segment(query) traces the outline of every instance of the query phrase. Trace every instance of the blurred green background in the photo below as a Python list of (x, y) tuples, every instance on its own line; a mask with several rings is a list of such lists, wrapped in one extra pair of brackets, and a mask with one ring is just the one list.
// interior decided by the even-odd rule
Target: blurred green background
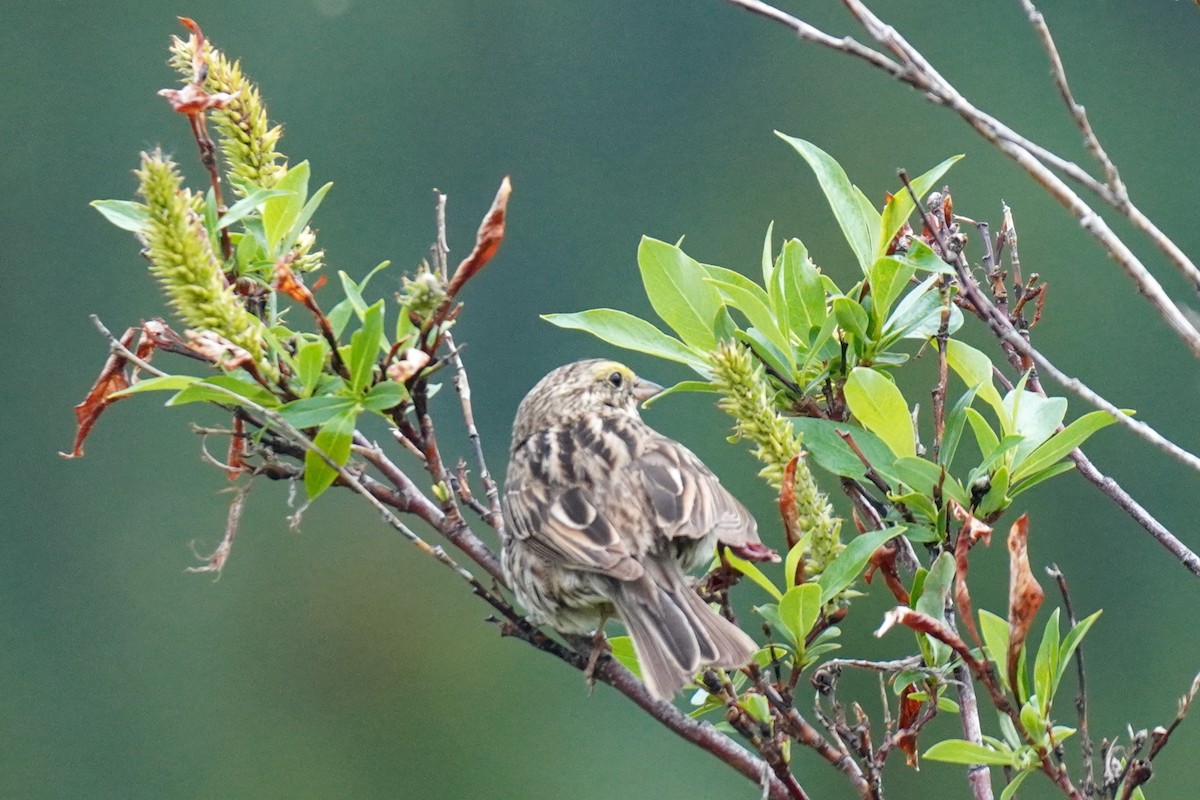
[[(192, 17), (263, 86), (272, 116), (287, 127), (281, 149), (336, 185), (316, 221), (329, 263), (356, 276), (389, 257), (392, 281), (422, 258), (433, 235), (432, 187), (448, 191), (451, 249), (461, 257), (503, 174), (514, 178), (508, 237), (499, 256), (468, 290), (460, 332), (477, 397), (476, 411), (494, 470), (502, 473), (510, 419), (524, 391), (553, 365), (613, 349), (538, 321), (538, 313), (611, 305), (648, 316), (633, 257), (639, 236), (682, 237), (693, 257), (754, 273), (766, 224), (804, 239), (819, 265), (850, 284), (854, 266), (811, 175), (773, 129), (810, 139), (833, 154), (872, 198), (893, 188), (898, 165), (918, 173), (958, 151), (969, 156), (950, 173), (957, 212), (998, 223), (1002, 199), (1015, 209), (1023, 264), (1053, 285), (1036, 340), (1056, 362), (1193, 449), (1197, 367), (1094, 244), (1026, 178), (948, 113), (857, 63), (797, 42), (782, 28), (717, 2), (484, 2), (477, 0), (20, 3), (4, 0), (0, 36), (4, 290), (0, 329), (5, 342), (0, 621), (0, 796), (8, 798), (701, 798), (758, 796), (739, 775), (663, 731), (606, 687), (589, 697), (578, 674), (518, 643), (501, 640), (481, 605), (440, 567), (415, 552), (351, 497), (332, 491), (289, 532), (286, 486), (257, 485), (223, 579), (183, 572), (220, 540), (226, 512), (225, 478), (200, 463), (188, 411), (162, 410), (151, 396), (121, 403), (101, 423), (82, 462), (57, 458), (72, 438), (72, 413), (106, 354), (86, 315), (96, 312), (116, 331), (162, 310), (133, 240), (86, 206), (91, 198), (131, 197), (138, 150), (162, 144), (198, 185), (202, 177), (186, 125), (154, 92), (175, 81), (164, 60), (177, 13)], [(1200, 658), (1194, 627), (1200, 584), (1079, 478), (1070, 474), (1027, 495), (1035, 566), (1057, 561), (1071, 580), (1079, 610), (1106, 609), (1088, 641), (1096, 737), (1168, 721)], [(1194, 210), (1200, 9), (1181, 0), (1044, 2), (1078, 91), (1140, 205), (1189, 253), (1200, 253)], [(1047, 78), (1046, 64), (1015, 2), (874, 2), (977, 103), (1074, 159), (1085, 156)], [(1095, 438), (1092, 455), (1194, 548), (1196, 477), (1111, 428)], [(706, 398), (680, 397), (648, 413), (651, 423), (688, 443), (754, 508), (770, 539), (776, 514), (744, 448), (725, 444), (726, 422)], [(1158, 762), (1150, 797), (1185, 797), (1200, 779), (1200, 720), (1189, 720)], [(927, 762), (919, 775), (894, 764), (888, 797), (966, 796), (961, 768)], [(911, 645), (897, 632), (879, 642), (866, 635), (888, 604), (879, 586), (852, 613), (845, 655), (880, 656)], [(1002, 543), (975, 555), (977, 604), (1003, 610), (1007, 554)], [(801, 753), (798, 773), (815, 798), (851, 796), (829, 767)], [(838, 2), (788, 4), (836, 33), (853, 31)], [(1176, 297), (1193, 298), (1154, 251), (1139, 249)], [(685, 376), (660, 362), (629, 361), (660, 383)], [(1029, 780), (1021, 797), (1052, 797), (1042, 780)], [(448, 426), (443, 448), (466, 452)], [(875, 689), (861, 684), (871, 714)], [(744, 585), (741, 602), (762, 602)]]

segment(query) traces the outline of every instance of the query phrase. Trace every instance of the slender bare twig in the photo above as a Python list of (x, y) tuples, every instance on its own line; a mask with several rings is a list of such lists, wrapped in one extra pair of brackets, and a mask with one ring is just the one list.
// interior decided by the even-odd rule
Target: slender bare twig
[[(1088, 723), (1086, 674), (1082, 644), (1076, 648), (1074, 656), (1076, 667), (1078, 685), (1075, 703), (1079, 727), (1081, 759), (1083, 764), (1084, 774), (1081, 784), (1081, 789), (1087, 797), (1092, 797), (1096, 789), (1093, 757), (1094, 745), (1090, 735)], [(1060, 591), (1068, 620), (1072, 628), (1078, 624), (1065, 577), (1056, 564), (1051, 564), (1046, 570), (1048, 575), (1055, 579)]]
[[(1012, 357), (1014, 353), (1039, 365), (1043, 371), (1059, 383), (1108, 413), (1120, 424), (1125, 426), (1194, 469), (1200, 470), (1200, 458), (1175, 444), (1144, 423), (1133, 420), (1104, 398), (1095, 393), (1079, 381), (1066, 375), (1034, 348), (1027, 339), (980, 289), (960, 253), (951, 253), (942, 239), (940, 230), (934, 225), (922, 199), (916, 195), (905, 173), (901, 171), (901, 179), (926, 224), (939, 240), (939, 245), (957, 271), (962, 294), (997, 338), (1011, 347), (1005, 351)], [(1160, 524), (1110, 479), (1104, 479), (1096, 470), (1096, 478), (1089, 477), (1106, 495), (1113, 499), (1140, 524), (1148, 518), (1152, 525), (1143, 524), (1143, 528), (1180, 560), (1189, 571), (1200, 577), (1200, 558)], [(1036, 380), (1031, 380), (1031, 386), (1039, 392), (1040, 387)]]
[(1127, 218), (1164, 253), (1195, 287), (1200, 287), (1200, 270), (1182, 251), (1127, 200), (1123, 202), (1114, 197), (1108, 187), (1077, 166), (1024, 137), (999, 120), (974, 106), (929, 63), (927, 59), (892, 27), (877, 17), (861, 0), (842, 0), (845, 6), (871, 36), (891, 53), (895, 60), (848, 37), (837, 38), (760, 0), (725, 0), (730, 3), (793, 29), (801, 39), (857, 57), (922, 92), (933, 102), (951, 109), (981, 136), (1016, 163), (1074, 216), (1082, 228), (1096, 239), (1123, 270), (1179, 339), (1186, 344), (1195, 356), (1200, 357), (1200, 334), (1150, 271), (1098, 213), (1053, 171), (1057, 170), (1089, 188)]

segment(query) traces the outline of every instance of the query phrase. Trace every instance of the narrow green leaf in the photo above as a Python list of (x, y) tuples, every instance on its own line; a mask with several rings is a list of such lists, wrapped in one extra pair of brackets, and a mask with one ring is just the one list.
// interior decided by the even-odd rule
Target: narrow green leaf
[(310, 501), (315, 499), (329, 487), (337, 477), (338, 470), (317, 453), (317, 449), (329, 457), (338, 467), (344, 467), (349, 459), (357, 414), (357, 408), (352, 408), (329, 419), (321, 428), (313, 440), (314, 449), (305, 452), (305, 470), (304, 479), (306, 492)]
[(304, 398), (289, 402), (280, 408), (279, 412), (290, 424), (299, 429), (304, 429), (321, 426), (333, 417), (351, 410), (355, 404), (353, 400), (344, 397), (326, 396)]
[(1062, 642), (1059, 651), (1059, 659), (1056, 673), (1053, 683), (1054, 691), (1057, 691), (1058, 686), (1069, 665), (1076, 650), (1089, 630), (1100, 616), (1103, 611), (1099, 610), (1080, 621), (1067, 633)]
[(296, 358), (299, 382), (304, 396), (310, 396), (315, 389), (319, 378), (323, 370), (330, 346), (322, 339), (305, 342), (298, 348)]
[(981, 764), (997, 766), (1014, 766), (1014, 753), (1000, 751), (970, 741), (958, 739), (949, 739), (934, 744), (922, 756), (927, 760), (968, 765)]
[(772, 603), (753, 607), (754, 612), (759, 614), (771, 627), (773, 631), (785, 637), (794, 649), (802, 653), (804, 649), (803, 639), (798, 643), (795, 635), (791, 628), (784, 621), (781, 615), (777, 604)]
[(1018, 484), (1010, 486), (1009, 495), (1010, 499), (1014, 499), (1020, 494), (1060, 474), (1073, 470), (1075, 466), (1074, 462), (1064, 461), (1028, 475)]
[[(935, 559), (925, 578), (921, 594), (914, 604), (915, 610), (938, 620), (943, 620), (945, 615), (945, 605), (951, 589), (956, 571), (953, 552), (945, 551)], [(922, 633), (930, 648), (932, 666), (940, 666), (948, 663), (952, 652), (948, 644)]]
[(872, 330), (877, 333), (881, 332), (892, 305), (908, 285), (915, 271), (914, 267), (895, 258), (886, 256), (878, 259), (872, 264), (869, 275), (870, 286)]
[[(912, 290), (899, 301), (883, 328), (885, 335), (891, 339), (927, 339), (937, 334), (940, 328), (943, 310), (942, 297), (935, 285), (940, 276), (934, 274)], [(963, 320), (961, 309), (951, 304), (947, 331), (952, 334), (961, 327)]]
[(642, 403), (642, 408), (647, 409), (656, 404), (662, 399), (671, 395), (688, 392), (707, 393), (714, 394), (719, 392), (718, 388), (711, 383), (706, 381), (686, 380), (665, 389)]
[(1031, 769), (1019, 772), (1003, 790), (1000, 796), (1000, 800), (1012, 800), (1016, 795), (1017, 791), (1028, 776), (1035, 772)]
[(221, 215), (217, 227), (221, 229), (226, 228), (258, 210), (259, 206), (272, 197), (287, 196), (289, 192), (276, 189), (269, 189), (259, 187), (230, 207), (225, 213)]
[(977, 393), (977, 388), (971, 387), (961, 396), (945, 419), (945, 427), (941, 447), (938, 454), (938, 461), (948, 467), (952, 464), (966, 421), (966, 411), (973, 401)]
[(245, 405), (247, 400), (253, 404), (267, 408), (277, 408), (280, 404), (279, 399), (260, 385), (243, 380), (232, 375), (218, 375), (191, 384), (167, 401), (167, 406), (177, 406), (195, 402), (213, 402), (240, 405)]
[(646, 294), (659, 317), (688, 344), (706, 351), (713, 349), (717, 342), (712, 323), (722, 305), (718, 290), (704, 281), (705, 272), (699, 263), (688, 257), (679, 247), (644, 236), (638, 250), (638, 261)]
[(864, 208), (862, 193), (853, 186), (842, 167), (824, 151), (807, 141), (791, 137), (776, 131), (776, 135), (792, 146), (807, 162), (815, 174), (838, 223), (865, 275), (874, 259), (876, 241), (879, 236), (880, 216), (868, 202)]
[(851, 539), (844, 548), (827, 567), (818, 580), (820, 588), (819, 605), (823, 606), (854, 582), (866, 567), (870, 557), (878, 548), (891, 539), (905, 531), (905, 526), (900, 525), (866, 532)]
[(262, 220), (268, 251), (275, 255), (279, 254), (281, 244), (291, 244), (281, 240), (291, 228), (304, 205), (308, 195), (308, 186), (310, 167), (306, 160), (291, 167), (273, 188), (281, 193), (265, 200), (262, 209)]
[(755, 564), (744, 559), (727, 550), (725, 556), (727, 563), (766, 591), (777, 601), (782, 600), (783, 594), (761, 571)]
[(749, 290), (742, 286), (708, 277), (705, 281), (716, 287), (725, 302), (744, 314), (749, 323), (763, 335), (779, 352), (785, 359), (789, 367), (787, 375), (794, 371), (791, 346), (785, 332), (781, 330), (769, 305), (769, 299), (763, 291), (751, 282), (756, 291)]
[(991, 660), (1004, 686), (1011, 689), (1011, 684), (1007, 670), (1007, 650), (1009, 634), (1009, 624), (1005, 619), (985, 610), (980, 609), (979, 614), (979, 628), (989, 660)]
[(807, 340), (810, 331), (823, 325), (827, 316), (826, 291), (821, 279), (821, 275), (809, 258), (807, 249), (800, 240), (793, 238), (785, 242), (781, 252), (779, 270), (774, 280), (786, 308), (786, 318), (793, 333), (803, 340)]
[[(883, 255), (894, 238), (915, 208), (915, 204), (907, 188), (902, 186), (894, 194), (884, 209), (881, 220), (881, 233), (877, 248), (878, 255)], [(950, 157), (919, 177), (910, 180), (910, 184), (918, 197), (924, 200), (927, 193), (934, 189), (941, 178), (964, 155), (959, 155)]]
[(1054, 464), (1086, 441), (1092, 434), (1116, 421), (1111, 415), (1104, 411), (1093, 411), (1077, 419), (1032, 451), (1013, 474), (1014, 483)]
[(1041, 714), (1044, 718), (1049, 715), (1054, 693), (1053, 681), (1058, 671), (1060, 641), (1059, 636), (1059, 620), (1060, 610), (1056, 608), (1051, 614), (1046, 624), (1034, 662), (1034, 692), (1039, 701)]
[(349, 365), (350, 391), (357, 393), (362, 392), (371, 381), (373, 369), (380, 351), (379, 343), (383, 330), (384, 300), (379, 300), (364, 313), (362, 327), (353, 334), (351, 340)]
[(108, 394), (108, 399), (116, 399), (143, 392), (160, 391), (180, 391), (201, 380), (198, 376), (187, 375), (168, 375), (164, 376), (154, 377), (141, 380), (125, 389)]
[(704, 361), (698, 353), (680, 341), (664, 333), (650, 323), (623, 311), (603, 308), (573, 313), (545, 314), (541, 318), (561, 328), (585, 331), (610, 344), (690, 366), (697, 371), (707, 375), (708, 371)]
[(995, 451), (999, 443), (999, 439), (989, 424), (979, 412), (972, 408), (967, 408), (964, 413), (971, 427), (980, 453), (985, 456)]
[(844, 384), (845, 399), (851, 411), (865, 427), (883, 439), (897, 456), (915, 456), (915, 442), (913, 428), (907, 404), (900, 391), (893, 382), (877, 371), (863, 367), (855, 367)]
[(308, 224), (328, 192), (333, 186), (332, 182), (328, 182), (319, 189), (305, 204), (298, 214), (286, 236), (283, 243), (289, 247), (293, 245)]
[(774, 260), (772, 256), (773, 252), (773, 231), (774, 221), (770, 221), (764, 239), (762, 258), (763, 287), (768, 287), (772, 286), (774, 282)]
[(94, 200), (89, 204), (103, 215), (109, 222), (122, 229), (136, 233), (140, 233), (149, 221), (148, 209), (144, 204), (132, 201), (110, 200)]

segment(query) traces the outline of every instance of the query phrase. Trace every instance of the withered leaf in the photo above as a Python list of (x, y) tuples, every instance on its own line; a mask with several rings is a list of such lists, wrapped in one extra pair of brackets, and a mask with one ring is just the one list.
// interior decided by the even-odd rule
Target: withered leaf
[(1028, 515), (1022, 515), (1010, 528), (1008, 543), (1010, 554), (1009, 633), (1007, 657), (1008, 674), (1015, 687), (1020, 652), (1028, 635), (1029, 629), (1044, 599), (1044, 592), (1034, 577), (1029, 562), (1027, 549), (1028, 527)]
[(457, 267), (446, 289), (447, 295), (453, 298), (462, 287), (483, 268), (499, 249), (504, 237), (507, 203), (512, 189), (510, 180), (507, 175), (502, 181), (491, 207), (485, 216), (478, 231), (475, 245), (471, 252)]
[[(92, 428), (103, 411), (116, 400), (109, 397), (114, 393), (130, 387), (130, 382), (124, 371), (127, 361), (126, 357), (114, 351), (108, 357), (99, 375), (84, 399), (75, 408), (77, 427), (72, 449), (69, 453), (60, 451), (59, 455), (65, 458), (75, 458), (84, 456), (84, 443)], [(144, 359), (148, 358), (153, 348), (152, 344), (147, 345), (148, 338), (144, 335), (138, 346), (138, 356)], [(120, 343), (127, 350), (131, 345), (138, 328), (128, 328), (120, 338)]]
[(910, 696), (917, 691), (917, 687), (910, 683), (901, 692), (899, 703), (897, 745), (905, 753), (907, 766), (918, 768), (917, 735), (914, 731), (909, 730), (916, 721), (923, 702)]
[(969, 568), (968, 555), (970, 547), (981, 539), (989, 546), (992, 528), (979, 520), (954, 500), (950, 500), (951, 515), (964, 524), (959, 533), (955, 548), (955, 556), (956, 568), (954, 593), (957, 612), (977, 645), (982, 646), (982, 642), (976, 625), (966, 580)]

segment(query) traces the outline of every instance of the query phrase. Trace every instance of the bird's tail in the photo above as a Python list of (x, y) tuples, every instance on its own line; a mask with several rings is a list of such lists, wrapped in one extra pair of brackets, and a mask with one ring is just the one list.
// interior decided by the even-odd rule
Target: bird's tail
[(693, 678), (700, 668), (707, 665), (732, 668), (746, 665), (758, 646), (742, 631), (715, 611), (687, 585), (682, 574), (673, 564), (665, 568), (657, 564), (645, 563), (648, 572), (639, 579), (620, 583), (613, 597), (614, 604), (632, 639), (644, 680), (651, 693), (661, 699), (669, 699)]

